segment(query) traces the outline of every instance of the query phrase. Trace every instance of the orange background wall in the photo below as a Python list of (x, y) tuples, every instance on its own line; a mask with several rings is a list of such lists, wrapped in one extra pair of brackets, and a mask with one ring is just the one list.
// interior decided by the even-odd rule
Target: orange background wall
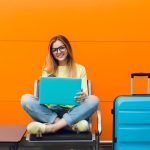
[[(70, 41), (74, 50), (75, 58), (77, 62), (82, 64), (87, 68), (88, 78), (92, 80), (93, 89), (93, 93), (100, 98), (100, 109), (102, 113), (103, 132), (101, 139), (104, 140), (111, 140), (112, 136), (112, 118), (111, 111), (114, 98), (119, 95), (130, 94), (130, 72), (150, 72), (150, 19), (150, 0), (81, 0), (56, 0), (58, 1), (46, 0), (41, 1), (39, 0), (0, 0), (0, 67), (1, 71), (0, 76), (0, 123), (29, 123), (31, 120), (23, 110), (20, 105), (20, 98), (23, 93), (33, 93), (33, 83), (35, 79), (38, 79), (41, 73), (44, 60), (47, 53), (47, 49), (49, 40), (53, 35), (62, 34), (66, 36)], [(146, 79), (141, 81), (141, 79), (136, 78), (136, 92), (144, 92), (147, 88), (140, 88), (146, 86)]]

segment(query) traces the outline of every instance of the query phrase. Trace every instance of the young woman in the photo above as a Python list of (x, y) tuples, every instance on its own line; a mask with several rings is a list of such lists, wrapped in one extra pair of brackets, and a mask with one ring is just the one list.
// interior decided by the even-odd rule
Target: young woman
[(21, 101), (21, 103), (24, 109), (32, 118), (35, 122), (30, 123), (27, 128), (28, 132), (33, 133), (31, 134), (44, 133), (55, 132), (62, 128), (66, 127), (67, 126), (72, 127), (73, 130), (78, 130), (76, 131), (80, 132), (88, 130), (88, 123), (85, 119), (92, 115), (92, 113), (96, 111), (97, 110), (99, 101), (97, 97), (93, 95), (88, 95), (87, 86), (87, 77), (85, 68), (81, 65), (75, 63), (73, 58), (72, 49), (70, 44), (66, 37), (62, 36), (63, 35), (59, 35), (52, 38), (49, 44), (48, 51), (48, 56), (47, 56), (43, 70), (42, 76), (48, 77), (46, 76), (67, 77), (74, 77), (81, 78), (82, 80), (82, 89), (75, 97), (77, 101), (80, 101), (80, 104), (76, 106), (62, 105), (40, 105), (38, 102), (38, 98), (30, 94), (26, 94), (22, 96)]

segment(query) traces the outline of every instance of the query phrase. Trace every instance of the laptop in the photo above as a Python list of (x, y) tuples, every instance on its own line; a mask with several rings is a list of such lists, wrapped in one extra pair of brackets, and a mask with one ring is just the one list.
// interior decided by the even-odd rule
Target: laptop
[(50, 104), (67, 105), (77, 105), (80, 103), (73, 97), (75, 97), (77, 93), (81, 91), (81, 79), (79, 78), (69, 78), (51, 77), (41, 77), (39, 81), (39, 103), (42, 104)]

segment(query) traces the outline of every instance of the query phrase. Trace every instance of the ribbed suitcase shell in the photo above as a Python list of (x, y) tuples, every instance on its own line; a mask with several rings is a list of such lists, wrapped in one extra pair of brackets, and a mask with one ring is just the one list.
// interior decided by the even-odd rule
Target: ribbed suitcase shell
[(113, 131), (113, 150), (150, 150), (150, 95), (138, 95), (134, 96), (118, 96), (114, 102), (114, 108)]

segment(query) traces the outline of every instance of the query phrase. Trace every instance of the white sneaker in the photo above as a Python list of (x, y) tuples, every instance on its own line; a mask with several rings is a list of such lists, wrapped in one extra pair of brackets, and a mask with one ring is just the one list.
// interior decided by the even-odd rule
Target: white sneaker
[(42, 123), (38, 122), (30, 122), (32, 123), (28, 124), (27, 129), (28, 132), (32, 134), (41, 134), (45, 132), (46, 125)]
[(78, 122), (72, 126), (72, 130), (74, 131), (81, 132), (85, 132), (89, 130), (89, 128), (88, 121), (86, 120), (82, 120)]

